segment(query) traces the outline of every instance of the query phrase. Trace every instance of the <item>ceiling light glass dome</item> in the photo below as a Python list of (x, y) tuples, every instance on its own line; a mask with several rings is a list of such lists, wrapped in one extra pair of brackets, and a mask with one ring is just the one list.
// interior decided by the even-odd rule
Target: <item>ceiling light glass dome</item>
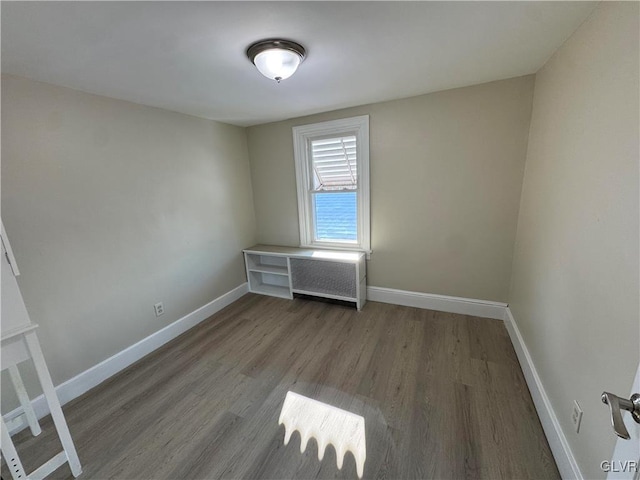
[(292, 76), (305, 57), (305, 49), (297, 43), (285, 40), (277, 40), (264, 40), (256, 43), (250, 46), (247, 51), (247, 56), (251, 60), (263, 76), (279, 82)]

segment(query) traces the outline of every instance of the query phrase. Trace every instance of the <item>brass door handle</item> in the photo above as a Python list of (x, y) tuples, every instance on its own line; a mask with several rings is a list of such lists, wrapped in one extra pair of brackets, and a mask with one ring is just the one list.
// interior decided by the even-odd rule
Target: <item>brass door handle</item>
[(623, 420), (621, 410), (629, 411), (636, 422), (640, 424), (640, 394), (634, 393), (628, 400), (607, 392), (603, 392), (601, 398), (603, 403), (607, 404), (610, 407), (611, 421), (615, 434), (621, 438), (628, 440), (630, 436)]

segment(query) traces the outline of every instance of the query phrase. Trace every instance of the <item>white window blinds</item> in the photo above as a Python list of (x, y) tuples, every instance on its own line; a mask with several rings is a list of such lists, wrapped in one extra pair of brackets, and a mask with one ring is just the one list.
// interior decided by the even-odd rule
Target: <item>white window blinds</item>
[(356, 135), (351, 135), (332, 138), (311, 140), (311, 160), (313, 171), (313, 190), (318, 191), (343, 190), (357, 190), (357, 162)]
[(349, 249), (370, 251), (369, 186), (369, 116), (359, 116), (293, 127), (293, 136), (300, 229), (300, 244), (304, 247)]

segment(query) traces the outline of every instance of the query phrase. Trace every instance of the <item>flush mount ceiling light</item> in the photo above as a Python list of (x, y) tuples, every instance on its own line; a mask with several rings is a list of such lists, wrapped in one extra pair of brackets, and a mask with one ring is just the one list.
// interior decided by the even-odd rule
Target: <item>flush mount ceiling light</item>
[(248, 47), (246, 54), (262, 75), (280, 83), (281, 80), (289, 78), (297, 69), (300, 64), (304, 59), (306, 54), (304, 47), (297, 43), (292, 41), (280, 39), (269, 39), (257, 42)]

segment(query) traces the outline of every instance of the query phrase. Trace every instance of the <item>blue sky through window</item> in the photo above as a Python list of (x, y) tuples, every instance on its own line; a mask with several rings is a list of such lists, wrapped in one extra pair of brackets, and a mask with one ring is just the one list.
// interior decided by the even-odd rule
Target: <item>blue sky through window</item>
[(350, 191), (348, 192), (316, 193), (313, 195), (314, 201), (314, 214), (315, 236), (317, 241), (340, 241), (357, 242), (357, 191)]

